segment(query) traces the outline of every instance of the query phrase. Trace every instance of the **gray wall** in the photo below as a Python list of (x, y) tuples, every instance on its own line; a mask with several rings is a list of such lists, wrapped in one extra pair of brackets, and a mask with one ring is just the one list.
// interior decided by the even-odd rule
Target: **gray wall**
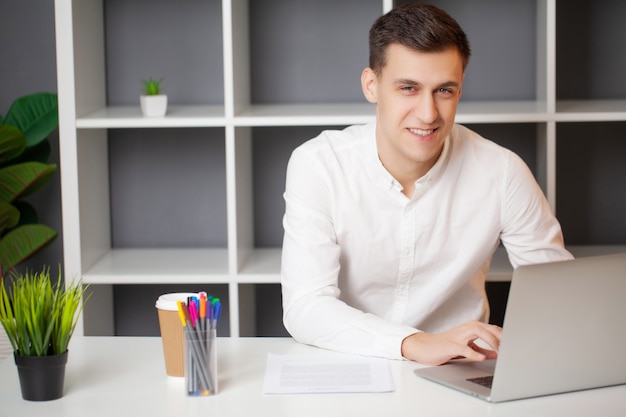
[[(22, 96), (42, 91), (57, 92), (56, 77), (54, 6), (53, 0), (2, 0), (2, 21), (0, 28), (0, 112), (4, 117), (14, 100)], [(40, 270), (42, 264), (50, 265), (54, 276), (56, 266), (63, 263), (60, 176), (58, 172), (44, 188), (28, 198), (38, 212), (40, 222), (48, 225), (59, 232), (59, 236), (53, 244), (36, 255), (19, 269), (30, 268)], [(50, 136), (52, 152), (50, 162), (59, 164), (58, 130)]]

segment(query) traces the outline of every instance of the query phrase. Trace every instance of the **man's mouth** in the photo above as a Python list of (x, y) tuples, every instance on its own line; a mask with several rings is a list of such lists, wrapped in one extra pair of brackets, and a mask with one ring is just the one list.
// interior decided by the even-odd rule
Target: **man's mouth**
[(408, 128), (410, 129), (408, 130), (414, 134), (424, 137), (431, 135), (436, 129), (418, 129)]

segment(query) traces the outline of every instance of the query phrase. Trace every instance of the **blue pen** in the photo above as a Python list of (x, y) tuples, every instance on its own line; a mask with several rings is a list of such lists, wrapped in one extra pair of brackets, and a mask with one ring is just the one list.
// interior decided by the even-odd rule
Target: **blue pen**
[(213, 296), (209, 296), (207, 300), (208, 320), (209, 328), (212, 328), (213, 324), (214, 316), (214, 311), (213, 306), (214, 298)]
[(214, 310), (213, 316), (214, 314), (214, 319), (212, 328), (216, 328), (218, 322), (221, 314), (222, 305), (219, 299), (216, 299), (214, 303), (213, 309), (211, 310)]

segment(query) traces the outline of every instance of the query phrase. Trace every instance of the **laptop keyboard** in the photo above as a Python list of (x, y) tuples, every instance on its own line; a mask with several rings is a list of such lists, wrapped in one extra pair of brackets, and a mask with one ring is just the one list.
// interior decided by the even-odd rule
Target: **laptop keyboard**
[(468, 378), (467, 381), (472, 382), (478, 384), (487, 388), (491, 388), (492, 386), (493, 379), (493, 375), (489, 375), (489, 376), (478, 377), (474, 378)]

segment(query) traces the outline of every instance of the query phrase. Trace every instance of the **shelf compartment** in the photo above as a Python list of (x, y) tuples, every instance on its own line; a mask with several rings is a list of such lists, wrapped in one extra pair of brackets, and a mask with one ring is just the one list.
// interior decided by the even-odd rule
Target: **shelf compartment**
[[(256, 284), (250, 286), (254, 296), (253, 303), (255, 307), (254, 311), (248, 316), (247, 320), (254, 321), (254, 330), (248, 329), (243, 331), (242, 336), (263, 337), (290, 337), (283, 324), (282, 317), (283, 310), (282, 307), (282, 299), (281, 288), (279, 284)], [(242, 285), (239, 287), (246, 287), (246, 285)]]
[(93, 265), (84, 272), (83, 277), (86, 283), (93, 284), (192, 284), (227, 283), (231, 280), (228, 270), (228, 256), (227, 249), (215, 248), (180, 248), (166, 249), (146, 248), (144, 249), (114, 249), (109, 251)]
[(252, 202), (254, 209), (252, 214), (254, 231), (252, 246), (256, 248), (274, 248), (282, 246), (283, 232), (282, 220), (285, 211), (285, 207), (283, 195), (286, 181), (286, 174), (288, 162), (293, 150), (303, 143), (317, 136), (324, 130), (342, 128), (337, 126), (289, 126), (271, 127), (252, 127), (252, 164), (253, 198)]
[(224, 105), (224, 86), (222, 16), (222, 0), (187, 0), (182, 2), (167, 0), (149, 1), (103, 0), (104, 8), (103, 14), (105, 39), (103, 47), (106, 54), (106, 95), (108, 105), (126, 105), (138, 103), (138, 97), (142, 89), (142, 81), (149, 78), (164, 79), (162, 86), (170, 104), (209, 105)]
[[(317, 103), (322, 102), (359, 102), (362, 98), (360, 79), (361, 72), (368, 64), (368, 32), (371, 25), (382, 12), (382, 2), (378, 0), (318, 0), (314, 2), (303, 0), (284, 1), (278, 8), (273, 0), (249, 0), (249, 61), (250, 103), (255, 104)], [(243, 73), (238, 76), (244, 78)]]
[(199, 128), (177, 129), (108, 129), (111, 221), (111, 248), (172, 247), (227, 247), (227, 227), (225, 133), (223, 128)]
[(224, 284), (186, 284), (164, 285), (158, 284), (136, 285), (132, 284), (126, 285), (113, 285), (113, 310), (123, 312), (123, 314), (115, 314), (114, 320), (115, 336), (137, 336), (160, 337), (160, 331), (157, 311), (155, 307), (156, 301), (161, 294), (177, 292), (184, 292), (197, 293), (204, 290), (209, 295), (220, 298), (223, 306), (222, 313), (217, 331), (217, 336), (229, 336), (229, 296), (228, 285)]
[(556, 1), (556, 100), (626, 100), (626, 84), (623, 80), (626, 72), (626, 27), (623, 23), (623, 19), (626, 14), (626, 2), (613, 0), (578, 0), (574, 1)]
[(585, 245), (617, 245), (626, 243), (626, 224), (623, 217), (626, 212), (626, 195), (623, 191), (626, 187), (626, 143), (623, 132), (626, 128), (626, 122), (600, 122), (580, 123), (557, 123), (557, 151), (556, 155), (557, 175), (557, 195), (558, 217), (563, 228), (566, 244)]

